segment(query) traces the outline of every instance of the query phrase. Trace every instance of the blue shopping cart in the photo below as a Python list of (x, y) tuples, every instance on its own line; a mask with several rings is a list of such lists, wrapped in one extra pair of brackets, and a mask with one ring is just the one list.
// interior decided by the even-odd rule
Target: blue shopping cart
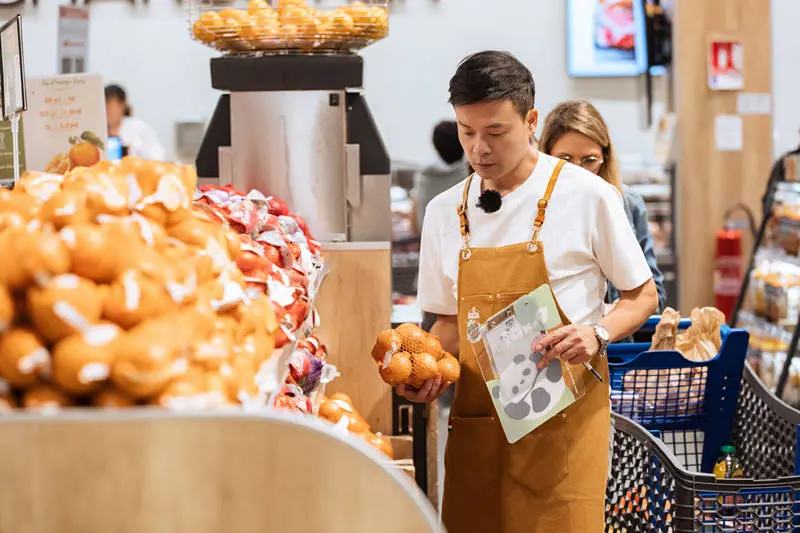
[[(669, 533), (708, 532), (800, 532), (800, 411), (791, 408), (772, 395), (745, 362), (748, 332), (722, 326), (722, 347), (716, 357), (704, 363), (689, 362), (676, 352), (649, 352), (647, 343), (609, 346), (609, 363), (611, 373), (614, 434), (610, 476), (607, 490), (606, 533), (657, 532)], [(720, 445), (735, 444), (746, 475), (745, 479), (718, 480), (710, 473)], [(643, 329), (652, 331), (659, 319), (654, 317)], [(690, 322), (682, 321), (679, 327), (686, 328)]]

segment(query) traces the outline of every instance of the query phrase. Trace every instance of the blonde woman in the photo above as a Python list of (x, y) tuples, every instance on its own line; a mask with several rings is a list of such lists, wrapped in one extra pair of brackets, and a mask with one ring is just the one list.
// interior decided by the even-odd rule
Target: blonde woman
[[(572, 163), (596, 174), (617, 188), (622, 195), (626, 214), (637, 238), (650, 268), (657, 288), (660, 312), (665, 306), (666, 293), (663, 274), (658, 267), (651, 234), (648, 225), (648, 217), (644, 199), (637, 193), (622, 183), (616, 157), (607, 126), (601, 115), (591, 103), (585, 100), (571, 100), (560, 104), (550, 112), (546, 118), (539, 146), (540, 151)], [(612, 303), (620, 297), (620, 293), (609, 281), (608, 292), (608, 301)]]

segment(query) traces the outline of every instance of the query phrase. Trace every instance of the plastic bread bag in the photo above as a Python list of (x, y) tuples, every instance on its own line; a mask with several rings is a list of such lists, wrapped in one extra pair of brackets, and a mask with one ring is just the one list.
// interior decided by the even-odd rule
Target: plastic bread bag
[(674, 350), (676, 341), (678, 334), (678, 326), (681, 317), (679, 312), (669, 307), (667, 307), (664, 311), (656, 328), (652, 340), (650, 351), (665, 350)]
[(550, 286), (542, 285), (530, 293), (521, 297), (482, 323), (477, 308), (470, 309), (467, 316), (467, 335), (507, 439), (511, 443), (518, 441), (583, 396), (585, 392), (583, 367), (575, 367), (555, 358), (547, 367), (539, 370), (536, 365), (544, 355), (533, 351), (532, 347), (539, 337), (563, 325)]
[(699, 362), (707, 361), (715, 357), (721, 346), (721, 336), (720, 329), (725, 320), (724, 314), (716, 308), (707, 307), (703, 308), (695, 308), (691, 314), (692, 325), (685, 332), (678, 336), (676, 347), (684, 357), (692, 361)]

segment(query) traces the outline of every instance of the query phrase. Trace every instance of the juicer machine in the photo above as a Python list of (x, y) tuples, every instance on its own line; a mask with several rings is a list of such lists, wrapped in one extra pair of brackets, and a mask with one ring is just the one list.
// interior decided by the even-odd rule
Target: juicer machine
[(389, 157), (363, 95), (363, 58), (356, 54), (342, 55), (300, 55), (224, 56), (211, 59), (212, 87), (225, 93), (220, 97), (197, 156), (196, 164), (199, 178), (217, 178), (241, 191), (257, 190), (285, 201), (306, 221), (312, 233), (320, 242), (369, 241), (391, 241), (391, 220), (390, 197), (391, 178)]

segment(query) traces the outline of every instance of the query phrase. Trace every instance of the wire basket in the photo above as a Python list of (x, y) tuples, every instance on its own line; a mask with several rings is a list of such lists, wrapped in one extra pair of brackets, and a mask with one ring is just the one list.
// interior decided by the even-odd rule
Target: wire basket
[(223, 7), (221, 0), (187, 0), (190, 32), (194, 39), (217, 50), (230, 54), (330, 53), (352, 53), (388, 36), (388, 1), (361, 0), (350, 3), (334, 0), (310, 4), (303, 0), (249, 0), (226, 1)]
[[(610, 475), (606, 493), (606, 533), (656, 532), (663, 533), (787, 532), (800, 530), (800, 477), (784, 477), (768, 479), (717, 479), (711, 474), (693, 473), (680, 466), (679, 461), (668, 447), (635, 422), (620, 415), (612, 414), (614, 430)], [(745, 452), (740, 454), (748, 460)]]
[[(609, 346), (608, 353), (611, 384), (611, 404), (614, 412), (634, 419), (666, 442), (681, 461), (681, 465), (694, 471), (711, 472), (720, 447), (730, 443), (740, 383), (747, 353), (748, 333), (744, 330), (721, 326), (721, 349), (711, 360), (700, 362), (690, 361), (676, 351), (649, 352), (650, 343), (622, 343)], [(655, 328), (658, 321), (657, 316), (649, 321), (643, 329)], [(689, 327), (690, 321), (682, 320), (679, 325), (680, 330)]]

